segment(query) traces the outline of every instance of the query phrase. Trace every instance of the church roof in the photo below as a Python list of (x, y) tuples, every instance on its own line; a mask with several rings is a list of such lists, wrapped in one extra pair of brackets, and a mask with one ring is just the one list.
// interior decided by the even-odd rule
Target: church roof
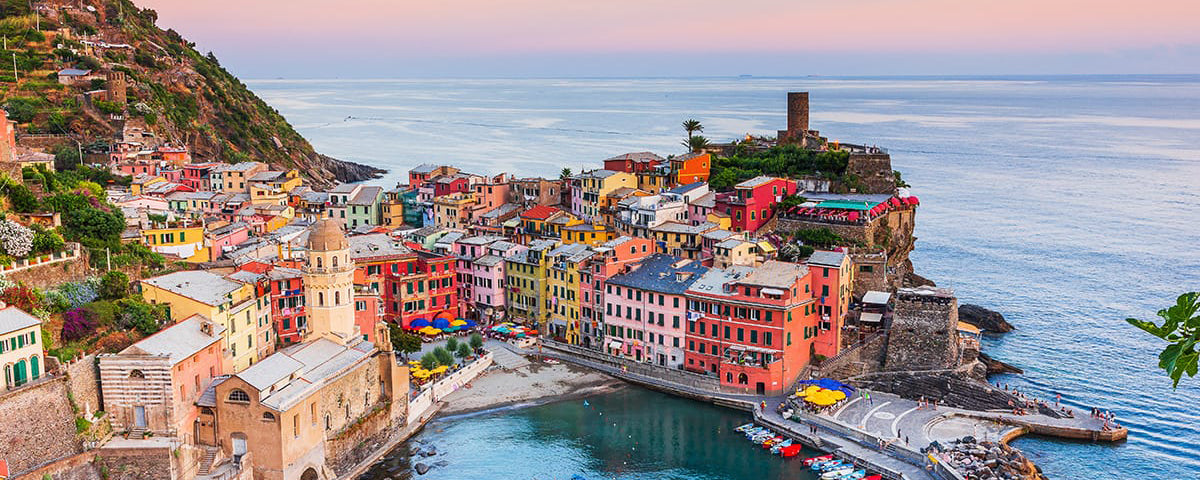
[(312, 228), (311, 232), (308, 239), (307, 247), (309, 251), (323, 251), (342, 250), (348, 248), (348, 242), (337, 220), (331, 218), (327, 218), (318, 221)]

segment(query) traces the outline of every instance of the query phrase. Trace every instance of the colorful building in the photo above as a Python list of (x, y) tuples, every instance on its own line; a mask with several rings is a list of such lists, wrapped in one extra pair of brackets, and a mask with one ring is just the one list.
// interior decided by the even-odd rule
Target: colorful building
[(699, 183), (707, 183), (710, 173), (711, 155), (708, 153), (702, 153), (694, 152), (670, 158), (670, 166), (672, 177), (672, 183), (675, 185), (685, 185)]
[(809, 268), (798, 264), (770, 261), (757, 268), (736, 266), (725, 269), (712, 268), (688, 289), (688, 326), (685, 370), (717, 376), (722, 387), (761, 394), (775, 394), (790, 388), (804, 367), (810, 363), (818, 343), (837, 335), (820, 329), (817, 305), (813, 296)]
[[(180, 321), (194, 315), (200, 315), (223, 327), (227, 350), (222, 362), (232, 372), (243, 370), (259, 360), (260, 339), (266, 340), (260, 333), (261, 317), (266, 316), (269, 326), (269, 296), (257, 297), (255, 285), (232, 280), (210, 272), (198, 270), (176, 272), (143, 280), (140, 285), (143, 298), (151, 303), (167, 304), (170, 317), (173, 321)], [(273, 344), (273, 335), (269, 341)]]
[(588, 258), (586, 267), (580, 271), (580, 308), (582, 343), (587, 348), (598, 348), (604, 343), (606, 327), (605, 306), (605, 293), (604, 284), (608, 278), (625, 270), (627, 266), (654, 253), (653, 243), (650, 239), (622, 236), (594, 248), (595, 254)]
[(717, 195), (715, 208), (729, 215), (731, 219), (731, 227), (734, 232), (750, 231), (755, 232), (770, 219), (773, 214), (771, 205), (796, 192), (796, 184), (785, 179), (763, 176), (759, 176), (740, 183), (734, 186), (734, 192)]
[(687, 305), (686, 292), (708, 269), (695, 262), (668, 255), (656, 254), (631, 265), (627, 272), (617, 274), (607, 279), (605, 287), (605, 320), (607, 339), (604, 350), (610, 354), (672, 368), (682, 368), (685, 358)]
[(819, 330), (820, 334), (815, 342), (815, 352), (828, 358), (837, 354), (841, 341), (840, 332), (853, 295), (854, 269), (850, 256), (843, 252), (815, 251), (805, 262), (812, 274), (813, 292), (817, 302), (817, 309), (820, 319)]
[(544, 330), (555, 339), (576, 345), (581, 344), (580, 305), (580, 268), (595, 253), (583, 244), (569, 244), (556, 247), (548, 253), (549, 261), (546, 280), (549, 294), (546, 306), (549, 311)]
[(601, 199), (616, 189), (624, 187), (635, 188), (637, 184), (637, 179), (633, 174), (624, 172), (609, 170), (595, 170), (580, 174), (576, 179), (576, 184), (572, 184), (571, 199), (571, 212), (585, 221), (590, 221), (595, 217), (601, 217)]
[(515, 322), (528, 325), (534, 325), (543, 328), (550, 311), (550, 304), (547, 278), (550, 261), (549, 253), (559, 243), (555, 240), (534, 240), (528, 243), (528, 248), (517, 252), (506, 258), (505, 272), (506, 276), (508, 317)]
[(10, 304), (0, 309), (0, 363), (5, 371), (0, 383), (4, 390), (10, 390), (41, 378), (45, 371), (44, 352), (41, 335), (41, 320)]
[(201, 263), (211, 261), (210, 250), (206, 244), (205, 230), (203, 226), (186, 222), (172, 223), (163, 222), (153, 225), (149, 228), (143, 228), (141, 232), (144, 243), (154, 252), (177, 258), (190, 263)]
[(592, 246), (598, 246), (611, 240), (616, 236), (613, 230), (605, 225), (580, 223), (562, 228), (562, 235), (561, 240), (563, 244), (567, 244), (580, 243)]
[(666, 163), (665, 159), (651, 152), (634, 152), (616, 156), (603, 161), (605, 170), (633, 173), (648, 171)]

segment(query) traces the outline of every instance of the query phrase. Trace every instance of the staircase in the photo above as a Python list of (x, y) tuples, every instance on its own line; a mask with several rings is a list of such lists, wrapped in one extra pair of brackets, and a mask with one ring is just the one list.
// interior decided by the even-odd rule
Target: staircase
[(206, 475), (210, 474), (213, 462), (217, 453), (217, 448), (213, 447), (204, 447), (204, 455), (200, 461), (198, 475)]
[(145, 436), (145, 427), (132, 427), (129, 431), (128, 438), (131, 439), (143, 439)]

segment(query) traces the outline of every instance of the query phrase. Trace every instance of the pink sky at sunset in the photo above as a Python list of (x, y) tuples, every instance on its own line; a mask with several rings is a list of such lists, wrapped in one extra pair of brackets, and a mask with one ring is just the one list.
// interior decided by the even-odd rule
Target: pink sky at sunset
[[(826, 65), (821, 73), (922, 73), (911, 68), (925, 63), (946, 70), (927, 73), (973, 73), (970, 68), (988, 65), (975, 56), (994, 56), (998, 67), (984, 73), (1193, 73), (1194, 67), (1179, 64), (1200, 58), (1200, 2), (1179, 0), (1135, 2), (1108, 0), (1011, 0), (1004, 2), (948, 0), (739, 1), (691, 0), (616, 0), (604, 2), (548, 0), (353, 1), (275, 0), (141, 0), (138, 4), (159, 11), (159, 26), (176, 29), (238, 70), (259, 76), (275, 70), (288, 75), (327, 76), (297, 68), (292, 62), (305, 61), (311, 69), (349, 73), (355, 64), (380, 74), (403, 76), (413, 68), (447, 69), (470, 75), (469, 62), (476, 62), (482, 71), (517, 65), (538, 75), (573, 66), (598, 73), (610, 68), (668, 67), (685, 69), (699, 58), (730, 62), (744, 55), (759, 65), (755, 74), (808, 74), (784, 62)], [(745, 74), (746, 65), (713, 75)], [(766, 58), (780, 58), (778, 65), (761, 65)], [(584, 58), (594, 58), (598, 64), (585, 65)], [(864, 72), (864, 61), (876, 66)]]

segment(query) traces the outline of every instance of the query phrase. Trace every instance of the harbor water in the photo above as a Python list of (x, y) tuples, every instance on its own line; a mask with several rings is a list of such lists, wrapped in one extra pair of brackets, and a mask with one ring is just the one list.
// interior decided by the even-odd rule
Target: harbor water
[[(817, 454), (807, 450), (795, 457), (783, 459), (748, 441), (734, 429), (750, 420), (749, 414), (632, 387), (582, 400), (572, 400), (523, 409), (506, 409), (458, 418), (435, 419), (424, 430), (377, 463), (364, 477), (373, 480), (415, 478), (412, 467), (419, 461), (434, 467), (419, 478), (432, 480), (487, 479), (585, 479), (772, 480), (802, 480), (818, 478), (802, 465), (802, 459)], [(432, 456), (409, 457), (414, 447), (438, 452)]]
[[(785, 92), (811, 91), (811, 126), (832, 140), (879, 145), (891, 151), (893, 164), (921, 199), (913, 260), (917, 272), (955, 290), (960, 300), (1001, 311), (1018, 330), (984, 340), (988, 353), (1027, 372), (993, 379), (1045, 400), (1059, 394), (1080, 413), (1094, 406), (1109, 410), (1130, 430), (1126, 443), (1103, 445), (1029, 437), (1015, 442), (1053, 478), (1200, 478), (1200, 379), (1185, 379), (1176, 391), (1156, 365), (1161, 343), (1123, 322), (1128, 317), (1148, 319), (1182, 293), (1200, 286), (1200, 76), (1099, 76), (1087, 77), (563, 79), (265, 80), (246, 83), (288, 118), (322, 153), (391, 170), (379, 183), (392, 186), (418, 163), (453, 164), (471, 172), (556, 176), (562, 168), (598, 168), (604, 158), (633, 151), (682, 154), (682, 120), (698, 118), (710, 140), (724, 141), (785, 128)], [(528, 424), (503, 419), (584, 415), (573, 405), (554, 405), (493, 417), (441, 423), (432, 434), (475, 438), (490, 447), (474, 461), (497, 468), (545, 468), (557, 473), (604, 470), (628, 459), (619, 447), (589, 448), (574, 442), (566, 454), (544, 453)], [(746, 453), (712, 432), (736, 422), (711, 415), (679, 415), (652, 402), (632, 406), (646, 423), (627, 428), (661, 428), (650, 420), (657, 414), (692, 424), (671, 427), (691, 435), (677, 448), (668, 442), (639, 448), (638, 458), (647, 464), (709, 473), (707, 478), (743, 478), (735, 460), (718, 456)], [(607, 434), (588, 421), (573, 430), (560, 421), (581, 441)], [(493, 470), (488, 478), (531, 478), (530, 471)], [(694, 403), (671, 403), (681, 410), (708, 408)]]

